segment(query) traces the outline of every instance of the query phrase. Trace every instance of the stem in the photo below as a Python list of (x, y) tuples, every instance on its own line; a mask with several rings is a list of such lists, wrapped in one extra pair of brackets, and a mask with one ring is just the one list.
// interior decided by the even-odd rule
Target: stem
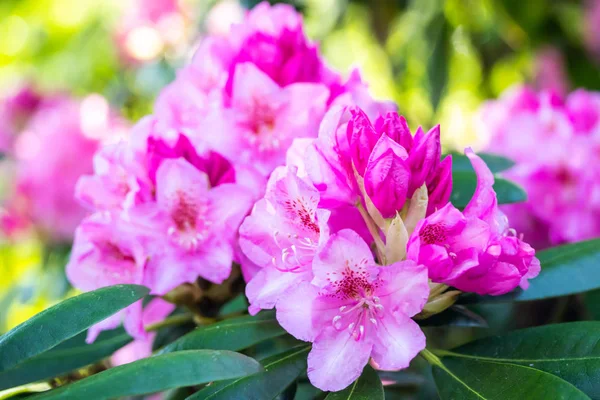
[(432, 365), (440, 367), (444, 368), (443, 367), (443, 365), (440, 359), (433, 353), (427, 349), (425, 347), (420, 353), (420, 355)]
[(164, 320), (154, 324), (151, 324), (145, 327), (146, 332), (150, 332), (158, 330), (165, 327), (181, 325), (194, 320), (194, 316), (190, 314), (184, 314), (182, 315), (177, 315), (167, 318)]
[(375, 242), (379, 262), (383, 265), (385, 265), (385, 245), (382, 240), (380, 234), (379, 229), (373, 220), (368, 213), (364, 208), (360, 202), (357, 207), (366, 224), (368, 229), (372, 236)]

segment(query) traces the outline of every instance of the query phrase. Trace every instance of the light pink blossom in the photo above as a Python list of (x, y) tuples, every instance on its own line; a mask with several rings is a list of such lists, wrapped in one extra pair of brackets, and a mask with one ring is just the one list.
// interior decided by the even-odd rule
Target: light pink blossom
[(281, 325), (298, 339), (314, 342), (308, 358), (308, 376), (312, 384), (323, 390), (337, 391), (346, 387), (359, 377), (364, 367), (371, 357), (380, 370), (396, 370), (407, 367), (412, 359), (425, 347), (425, 337), (418, 326), (410, 317), (420, 312), (427, 300), (429, 292), (426, 268), (411, 261), (405, 261), (382, 267), (376, 265), (369, 247), (360, 236), (351, 230), (343, 230), (332, 236), (324, 247), (318, 253), (313, 263), (314, 283), (304, 282), (291, 288), (277, 303), (277, 318)]
[(428, 266), (430, 280), (434, 282), (447, 284), (466, 292), (474, 292), (479, 294), (502, 295), (520, 286), (525, 289), (529, 286), (528, 279), (536, 277), (540, 270), (540, 264), (535, 255), (535, 250), (528, 244), (517, 237), (515, 231), (508, 226), (508, 219), (498, 208), (496, 195), (493, 189), (494, 177), (485, 163), (468, 148), (465, 152), (470, 159), (477, 174), (477, 187), (472, 199), (462, 213), (449, 203), (444, 207), (418, 223), (408, 242), (408, 258)]
[(248, 283), (246, 293), (250, 303), (250, 312), (254, 314), (261, 309), (269, 309), (274, 307), (282, 293), (301, 282), (313, 280), (312, 261), (317, 251), (329, 237), (329, 229), (327, 225), (329, 211), (318, 208), (319, 193), (313, 186), (296, 176), (296, 170), (292, 167), (280, 167), (273, 172), (267, 187), (265, 197), (256, 203), (251, 214), (245, 220), (240, 229), (240, 237), (239, 242), (242, 250), (251, 262), (261, 268)]
[[(117, 216), (106, 213), (97, 213), (84, 220), (76, 230), (72, 253), (66, 268), (66, 273), (69, 280), (77, 289), (84, 291), (90, 291), (106, 286), (118, 284), (142, 284), (144, 279), (144, 271), (147, 265), (148, 253), (139, 239), (141, 232), (132, 232), (133, 227), (121, 220)], [(92, 343), (102, 330), (117, 328), (123, 321), (128, 333), (133, 337), (142, 339), (146, 338), (141, 319), (142, 305), (140, 300), (125, 309), (90, 328), (88, 334), (87, 341)]]

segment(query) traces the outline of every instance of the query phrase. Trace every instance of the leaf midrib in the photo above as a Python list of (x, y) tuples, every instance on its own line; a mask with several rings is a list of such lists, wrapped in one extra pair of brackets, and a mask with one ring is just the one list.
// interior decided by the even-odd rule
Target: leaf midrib
[(591, 360), (600, 361), (600, 356), (594, 357), (577, 357), (557, 358), (535, 359), (517, 359), (497, 358), (486, 356), (480, 356), (458, 353), (453, 352), (444, 350), (438, 350), (434, 352), (441, 356), (448, 356), (460, 358), (476, 359), (477, 360), (494, 362), (503, 363), (535, 363), (554, 362), (575, 361), (589, 361)]

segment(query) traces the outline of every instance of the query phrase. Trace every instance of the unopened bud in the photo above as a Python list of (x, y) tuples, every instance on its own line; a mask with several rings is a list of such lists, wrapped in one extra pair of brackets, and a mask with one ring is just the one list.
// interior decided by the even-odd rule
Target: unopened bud
[(439, 313), (445, 310), (451, 306), (456, 302), (458, 295), (462, 292), (454, 290), (452, 291), (446, 292), (428, 301), (428, 302), (423, 309), (415, 318), (421, 319), (425, 319), (431, 316)]

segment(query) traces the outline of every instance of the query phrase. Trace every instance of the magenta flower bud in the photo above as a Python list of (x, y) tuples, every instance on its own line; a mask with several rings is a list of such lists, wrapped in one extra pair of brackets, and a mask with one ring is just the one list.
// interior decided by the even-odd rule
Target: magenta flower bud
[(431, 189), (429, 193), (427, 215), (432, 213), (441, 208), (449, 202), (452, 190), (452, 157), (450, 154), (440, 163), (434, 176), (426, 183), (427, 187)]
[(350, 148), (350, 155), (355, 168), (361, 176), (365, 173), (368, 161), (372, 151), (378, 141), (381, 134), (375, 130), (368, 117), (360, 108), (350, 108), (351, 119), (348, 121), (347, 130), (348, 141)]
[(377, 132), (384, 133), (394, 141), (402, 146), (408, 153), (412, 149), (413, 143), (413, 138), (405, 118), (394, 112), (390, 112), (383, 116), (378, 117), (375, 123), (375, 129)]
[(424, 135), (421, 128), (418, 128), (415, 134), (413, 147), (410, 153), (408, 161), (410, 165), (412, 173), (411, 178), (411, 182), (409, 188), (409, 195), (426, 182), (430, 176), (434, 173), (440, 161), (441, 152), (440, 133), (440, 127), (437, 125)]
[(386, 135), (382, 135), (380, 139), (373, 150), (366, 169), (364, 183), (367, 194), (385, 219), (394, 217), (396, 211), (402, 209), (407, 199), (408, 184), (410, 180), (411, 171), (407, 162), (408, 155), (405, 149)]

